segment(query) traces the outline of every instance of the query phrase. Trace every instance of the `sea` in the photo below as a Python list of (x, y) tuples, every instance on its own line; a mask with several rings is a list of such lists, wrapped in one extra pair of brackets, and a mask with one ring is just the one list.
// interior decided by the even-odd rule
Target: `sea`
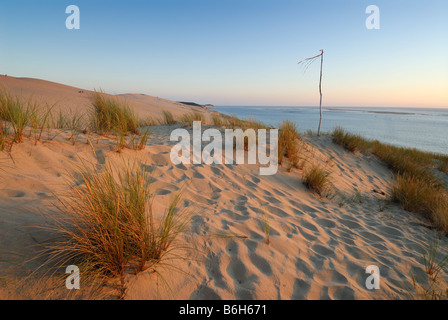
[[(335, 127), (340, 126), (352, 133), (359, 134), (366, 138), (379, 140), (381, 142), (403, 147), (414, 148), (435, 153), (448, 154), (448, 108), (397, 108), (371, 107), (367, 108), (361, 107), (324, 107), (323, 112), (323, 118), (321, 132), (331, 132)], [(234, 115), (240, 118), (249, 118), (253, 117), (262, 122), (271, 126), (278, 127), (284, 119), (295, 122), (299, 131), (304, 132), (310, 130), (317, 132), (319, 121), (319, 107), (295, 107), (265, 106), (261, 107), (253, 106), (217, 106), (215, 110), (228, 115)]]

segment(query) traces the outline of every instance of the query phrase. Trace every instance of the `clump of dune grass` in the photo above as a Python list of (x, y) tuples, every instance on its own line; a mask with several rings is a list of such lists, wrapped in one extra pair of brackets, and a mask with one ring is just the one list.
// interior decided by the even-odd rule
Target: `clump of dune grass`
[(411, 299), (420, 300), (448, 300), (448, 287), (439, 277), (442, 270), (444, 269), (448, 262), (448, 256), (442, 256), (439, 251), (439, 237), (436, 233), (434, 239), (430, 241), (428, 249), (423, 249), (422, 252), (423, 261), (425, 269), (425, 275), (426, 279), (417, 279), (413, 273), (412, 276), (412, 281), (414, 293), (409, 293)]
[(395, 175), (392, 184), (392, 200), (398, 202), (406, 210), (424, 215), (434, 223), (434, 225), (448, 234), (448, 194), (445, 186), (441, 180), (432, 173), (430, 169), (434, 168), (438, 165), (440, 170), (441, 163), (448, 162), (448, 156), (421, 151), (414, 148), (404, 148), (362, 138), (361, 136), (350, 134), (339, 127), (334, 130), (332, 134), (334, 142), (341, 145), (350, 151), (359, 150), (366, 152), (370, 152), (375, 155), (389, 167)]
[(305, 135), (310, 136), (317, 136), (317, 132), (314, 131), (310, 129), (308, 129), (305, 133)]
[(429, 278), (433, 281), (437, 281), (440, 273), (448, 263), (448, 256), (443, 257), (439, 257), (439, 248), (440, 240), (437, 234), (436, 234), (433, 240), (430, 242), (429, 249), (423, 252), (423, 258), (425, 267), (425, 271)]
[(300, 135), (297, 130), (296, 125), (294, 122), (287, 120), (283, 121), (279, 129), (278, 142), (278, 160), (280, 165), (282, 164), (285, 157), (289, 160), (289, 171), (294, 167), (298, 168), (300, 159), (299, 155), (299, 151), (298, 140), (300, 140)]
[(162, 111), (163, 117), (160, 121), (160, 124), (172, 125), (176, 123), (176, 119), (175, 121), (173, 114), (169, 111), (165, 110)]
[[(235, 130), (240, 129), (243, 131), (250, 130), (254, 130), (256, 134), (256, 132), (261, 129), (269, 129), (269, 126), (253, 118), (239, 119), (238, 117), (231, 115), (233, 116), (224, 115), (221, 120), (218, 116), (212, 116), (212, 120), (214, 125), (221, 125), (228, 128)], [(244, 149), (246, 152), (249, 148), (249, 141), (248, 137), (244, 137)], [(258, 145), (258, 136), (259, 135), (255, 134), (255, 146)], [(238, 147), (234, 144), (233, 146), (234, 150)]]
[(145, 117), (147, 118), (141, 119), (139, 121), (139, 127), (152, 126), (158, 125), (158, 123), (153, 117), (149, 116)]
[(231, 129), (240, 128), (242, 129), (243, 127), (243, 121), (234, 115), (230, 115), (225, 117), (227, 121), (227, 127)]
[(227, 115), (220, 118), (216, 115), (212, 117), (213, 123), (218, 126), (223, 125), (228, 128), (233, 129), (242, 129), (243, 131), (249, 129), (259, 130), (260, 129), (269, 129), (269, 126), (258, 120), (252, 117), (252, 118), (241, 119), (234, 115), (229, 116)]
[(428, 285), (422, 284), (416, 280), (414, 274), (412, 277), (412, 282), (414, 290), (414, 293), (409, 293), (410, 298), (413, 300), (439, 300), (441, 301), (448, 300), (448, 288), (444, 288), (436, 282), (429, 281)]
[(149, 126), (147, 129), (140, 134), (131, 134), (128, 140), (126, 137), (119, 137), (119, 144), (118, 146), (119, 150), (126, 148), (134, 150), (141, 150), (145, 148), (146, 144), (149, 139), (150, 133), (150, 131)]
[(42, 135), (46, 127), (48, 127), (48, 123), (51, 116), (51, 112), (52, 108), (47, 106), (46, 110), (35, 110), (37, 111), (32, 114), (30, 121), (32, 128), (33, 126), (35, 144), (42, 139)]
[(340, 127), (336, 127), (332, 133), (333, 141), (334, 142), (342, 146), (348, 150), (352, 152), (359, 151), (367, 151), (371, 146), (372, 142), (364, 138), (359, 135), (348, 133), (344, 129)]
[(195, 121), (200, 121), (202, 125), (206, 125), (206, 120), (204, 114), (199, 112), (193, 112), (192, 115), (192, 120)]
[(190, 127), (192, 126), (194, 121), (198, 121), (201, 122), (202, 126), (206, 124), (205, 117), (202, 113), (198, 112), (191, 112), (186, 114), (185, 114), (179, 119), (182, 124), (186, 127)]
[(135, 273), (154, 267), (164, 259), (176, 246), (175, 241), (178, 235), (185, 230), (189, 220), (187, 212), (177, 209), (182, 194), (178, 193), (161, 219), (157, 220), (151, 208), (153, 197), (150, 180), (142, 167), (135, 164), (126, 164), (122, 167), (106, 164), (100, 171), (94, 166), (84, 163), (68, 182), (70, 190), (59, 198), (58, 208), (62, 214), (62, 218), (55, 218), (55, 226), (52, 230), (60, 235), (59, 239), (48, 246), (46, 253), (49, 257), (47, 261), (57, 261), (62, 267), (72, 263), (80, 267), (84, 275), (102, 276), (119, 279), (119, 297), (123, 297), (126, 289), (125, 280), (126, 272), (131, 270)]
[(0, 93), (0, 120), (9, 122), (13, 132), (13, 141), (19, 143), (23, 141), (24, 132), (27, 125), (29, 125), (34, 113), (36, 112), (37, 104), (29, 100), (27, 102), (23, 102), (18, 96), (14, 96), (9, 93), (5, 88)]
[(214, 126), (221, 127), (223, 126), (228, 122), (220, 115), (213, 114), (212, 117), (212, 123)]
[(322, 196), (327, 194), (331, 190), (330, 183), (330, 172), (324, 169), (318, 164), (314, 164), (304, 170), (303, 175), (303, 181), (306, 187), (311, 190)]
[(437, 227), (446, 232), (448, 232), (448, 194), (438, 185), (430, 184), (426, 179), (407, 173), (395, 175), (392, 186), (392, 200), (400, 203), (405, 210), (422, 214), (434, 223)]
[(8, 123), (4, 121), (0, 120), (0, 151), (7, 149), (8, 143), (8, 134), (9, 132), (8, 127)]
[(263, 129), (269, 129), (269, 126), (260, 121), (259, 121), (253, 117), (251, 118), (247, 118), (242, 120), (242, 128), (243, 130), (250, 129), (258, 130)]
[(92, 92), (91, 99), (93, 107), (91, 118), (91, 124), (94, 130), (98, 131), (101, 133), (107, 132), (118, 133), (137, 133), (138, 121), (137, 117), (129, 106), (115, 98), (106, 95), (102, 92)]
[(142, 150), (149, 138), (149, 128), (141, 133), (138, 127), (140, 123), (142, 124), (129, 106), (116, 99), (107, 96), (100, 92), (94, 92), (92, 96), (92, 102), (94, 109), (91, 122), (94, 128), (101, 133), (108, 132), (115, 134), (117, 142), (116, 148), (119, 153), (125, 148), (128, 148), (136, 150)]
[(436, 158), (438, 162), (438, 170), (446, 174), (448, 174), (448, 156), (442, 155), (437, 155)]

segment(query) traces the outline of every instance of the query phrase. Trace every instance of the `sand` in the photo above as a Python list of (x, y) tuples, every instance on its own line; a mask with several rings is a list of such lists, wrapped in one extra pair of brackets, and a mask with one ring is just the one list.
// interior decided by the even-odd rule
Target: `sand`
[[(118, 164), (129, 159), (138, 159), (150, 171), (154, 181), (154, 190), (159, 190), (154, 202), (154, 212), (163, 212), (170, 200), (180, 189), (184, 188), (181, 206), (193, 212), (188, 231), (179, 238), (180, 243), (188, 245), (185, 260), (169, 260), (170, 267), (163, 264), (157, 268), (158, 273), (149, 271), (126, 277), (127, 288), (126, 299), (407, 299), (412, 290), (412, 276), (425, 277), (422, 249), (427, 247), (435, 232), (423, 217), (403, 210), (396, 204), (388, 202), (392, 172), (373, 156), (351, 153), (332, 143), (330, 136), (307, 136), (301, 146), (301, 155), (310, 163), (319, 163), (331, 171), (332, 184), (337, 193), (325, 198), (309, 191), (302, 182), (303, 170), (294, 169), (289, 172), (282, 166), (274, 176), (260, 176), (258, 165), (173, 165), (170, 160), (170, 150), (174, 143), (169, 141), (170, 132), (179, 126), (152, 126), (152, 133), (145, 149), (140, 151), (126, 149), (121, 153), (115, 152), (113, 140), (80, 133), (75, 146), (67, 140), (69, 132), (61, 132), (54, 140), (36, 144), (27, 139), (14, 147), (11, 156), (0, 151), (1, 174), (0, 182), (0, 274), (18, 278), (38, 267), (42, 261), (35, 261), (22, 265), (22, 261), (32, 258), (40, 244), (52, 239), (50, 233), (32, 226), (44, 226), (51, 223), (44, 214), (54, 210), (55, 195), (68, 189), (65, 178), (74, 172), (74, 168), (82, 159), (100, 165), (107, 161)], [(28, 92), (57, 99), (70, 96), (81, 105), (85, 98), (79, 97), (76, 88), (35, 80), (10, 78), (7, 83), (20, 82)], [(152, 112), (151, 107), (178, 111), (184, 106), (147, 96), (127, 95), (127, 100), (147, 106), (138, 112)], [(366, 289), (366, 268), (370, 265), (377, 265), (380, 271), (380, 290)], [(270, 229), (270, 243), (266, 243), (263, 221), (264, 214), (268, 217)], [(448, 254), (448, 239), (442, 236), (440, 254)], [(0, 298), (16, 297), (11, 290), (3, 288), (0, 292)], [(86, 141), (91, 140), (97, 156)], [(448, 275), (443, 271), (440, 278), (446, 280)], [(34, 298), (28, 294), (19, 297)]]
[[(5, 88), (12, 94), (21, 96), (25, 100), (31, 98), (39, 102), (44, 106), (46, 105), (53, 106), (53, 109), (56, 113), (60, 111), (69, 114), (75, 112), (83, 114), (88, 113), (91, 107), (89, 97), (93, 90), (86, 90), (44, 80), (29, 78), (18, 78), (10, 76), (4, 77), (0, 77), (0, 89)], [(161, 98), (143, 94), (132, 94), (112, 95), (116, 98), (127, 103), (136, 113), (140, 117), (144, 119), (149, 116), (155, 118), (159, 118), (164, 110), (169, 110), (174, 116), (179, 116), (191, 111), (205, 112), (204, 108), (184, 105), (180, 103)], [(100, 91), (100, 88), (95, 89)]]

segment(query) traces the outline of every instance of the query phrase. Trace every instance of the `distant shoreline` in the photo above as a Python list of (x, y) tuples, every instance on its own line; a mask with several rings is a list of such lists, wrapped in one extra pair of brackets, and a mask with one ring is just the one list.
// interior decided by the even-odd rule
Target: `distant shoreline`
[[(431, 112), (444, 113), (448, 113), (448, 107), (437, 108), (431, 107), (426, 108), (424, 107), (323, 107), (323, 111), (329, 111), (356, 112), (364, 112), (386, 114), (414, 115), (426, 115)], [(319, 106), (243, 106), (231, 105), (233, 106), (225, 105), (216, 105), (216, 108), (261, 108), (272, 109), (276, 108), (304, 110), (308, 110), (319, 109)], [(407, 110), (412, 110), (411, 112), (401, 111), (398, 109)]]

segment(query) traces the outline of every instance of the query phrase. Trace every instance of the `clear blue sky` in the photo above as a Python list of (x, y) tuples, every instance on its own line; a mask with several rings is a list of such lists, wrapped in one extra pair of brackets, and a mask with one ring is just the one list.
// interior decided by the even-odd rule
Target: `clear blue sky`
[[(318, 105), (319, 63), (315, 64), (304, 74), (297, 64), (299, 60), (319, 53), (320, 48), (325, 50), (323, 89), (325, 106), (395, 106), (448, 107), (448, 1), (444, 0), (368, 0), (314, 1), (284, 0), (170, 0), (144, 1), (42, 1), (0, 0), (0, 73), (21, 77), (40, 78), (88, 89), (101, 88), (110, 93), (144, 93), (176, 100), (186, 100), (219, 105)], [(372, 3), (380, 8), (381, 30), (369, 30), (365, 27), (366, 7)], [(67, 30), (65, 8), (70, 4), (78, 5), (81, 15), (81, 30)]]

